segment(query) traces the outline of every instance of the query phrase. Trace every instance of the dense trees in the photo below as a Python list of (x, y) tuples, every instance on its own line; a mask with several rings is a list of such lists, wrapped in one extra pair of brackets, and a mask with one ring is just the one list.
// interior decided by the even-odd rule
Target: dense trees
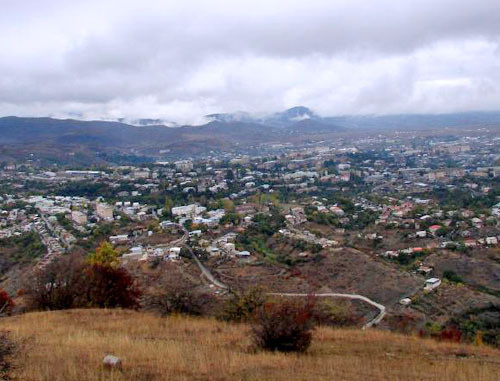
[(135, 280), (127, 270), (118, 266), (117, 255), (113, 248), (109, 244), (104, 243), (86, 259), (77, 255), (62, 256), (43, 269), (38, 269), (25, 280), (25, 292), (28, 308), (38, 310), (50, 310), (92, 307), (107, 307), (138, 308), (141, 292)]

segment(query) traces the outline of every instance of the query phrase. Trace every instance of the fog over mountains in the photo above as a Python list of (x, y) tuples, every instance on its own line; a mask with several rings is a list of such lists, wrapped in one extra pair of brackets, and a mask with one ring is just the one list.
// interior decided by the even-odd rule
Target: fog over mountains
[(156, 119), (139, 119), (133, 124), (116, 121), (86, 121), (71, 119), (0, 117), (0, 144), (12, 146), (40, 145), (57, 148), (68, 146), (77, 146), (83, 149), (101, 149), (105, 150), (124, 149), (137, 149), (153, 153), (156, 149), (187, 153), (191, 152), (200, 153), (216, 150), (232, 149), (239, 147), (257, 146), (262, 143), (295, 141), (347, 134), (365, 129), (423, 130), (450, 127), (485, 126), (500, 123), (500, 112), (471, 112), (467, 113), (427, 115), (414, 114), (379, 116), (350, 116), (322, 117), (304, 106), (300, 106), (265, 116), (255, 116), (245, 112), (213, 114), (205, 116), (208, 122), (199, 126), (179, 126), (174, 122), (166, 122)]

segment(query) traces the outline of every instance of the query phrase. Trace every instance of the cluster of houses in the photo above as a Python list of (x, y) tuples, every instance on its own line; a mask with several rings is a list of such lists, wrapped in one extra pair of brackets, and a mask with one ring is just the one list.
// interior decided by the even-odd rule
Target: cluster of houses
[(303, 241), (315, 245), (319, 245), (323, 248), (327, 248), (334, 247), (339, 245), (339, 241), (329, 239), (322, 237), (318, 237), (310, 232), (306, 230), (302, 230), (300, 231), (296, 230), (280, 229), (278, 232), (279, 234), (292, 240)]

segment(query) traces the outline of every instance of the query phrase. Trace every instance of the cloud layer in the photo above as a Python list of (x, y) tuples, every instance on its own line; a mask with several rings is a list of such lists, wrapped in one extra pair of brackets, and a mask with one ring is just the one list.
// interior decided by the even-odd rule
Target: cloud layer
[(71, 116), (86, 118), (159, 118), (187, 123), (201, 123), (205, 114), (241, 110), (263, 113), (304, 104), (323, 115), (372, 113), (439, 112), (498, 109), (500, 102), (500, 2), (496, 0), (419, 0), (366, 0), (254, 1), (239, 0), (197, 1), (108, 0), (102, 1), (25, 0), (3, 4), (0, 16), (0, 115)]

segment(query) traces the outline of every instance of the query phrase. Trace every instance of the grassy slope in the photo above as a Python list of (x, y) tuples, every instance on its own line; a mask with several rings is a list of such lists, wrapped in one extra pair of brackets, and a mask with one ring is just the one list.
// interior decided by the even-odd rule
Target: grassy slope
[[(20, 345), (14, 360), (15, 367), (14, 376), (21, 380), (194, 380), (369, 380), (500, 380), (500, 351), (485, 347), (474, 347), (426, 340), (379, 331), (341, 330), (322, 328), (315, 332), (313, 344), (306, 355), (290, 355), (250, 351), (247, 326), (226, 324), (212, 320), (180, 317), (160, 318), (149, 314), (116, 310), (74, 310), (46, 313), (32, 313), (0, 320), (0, 330), (9, 330), (11, 338)], [(123, 372), (110, 372), (102, 369), (101, 362), (104, 356), (111, 353), (123, 358)]]

